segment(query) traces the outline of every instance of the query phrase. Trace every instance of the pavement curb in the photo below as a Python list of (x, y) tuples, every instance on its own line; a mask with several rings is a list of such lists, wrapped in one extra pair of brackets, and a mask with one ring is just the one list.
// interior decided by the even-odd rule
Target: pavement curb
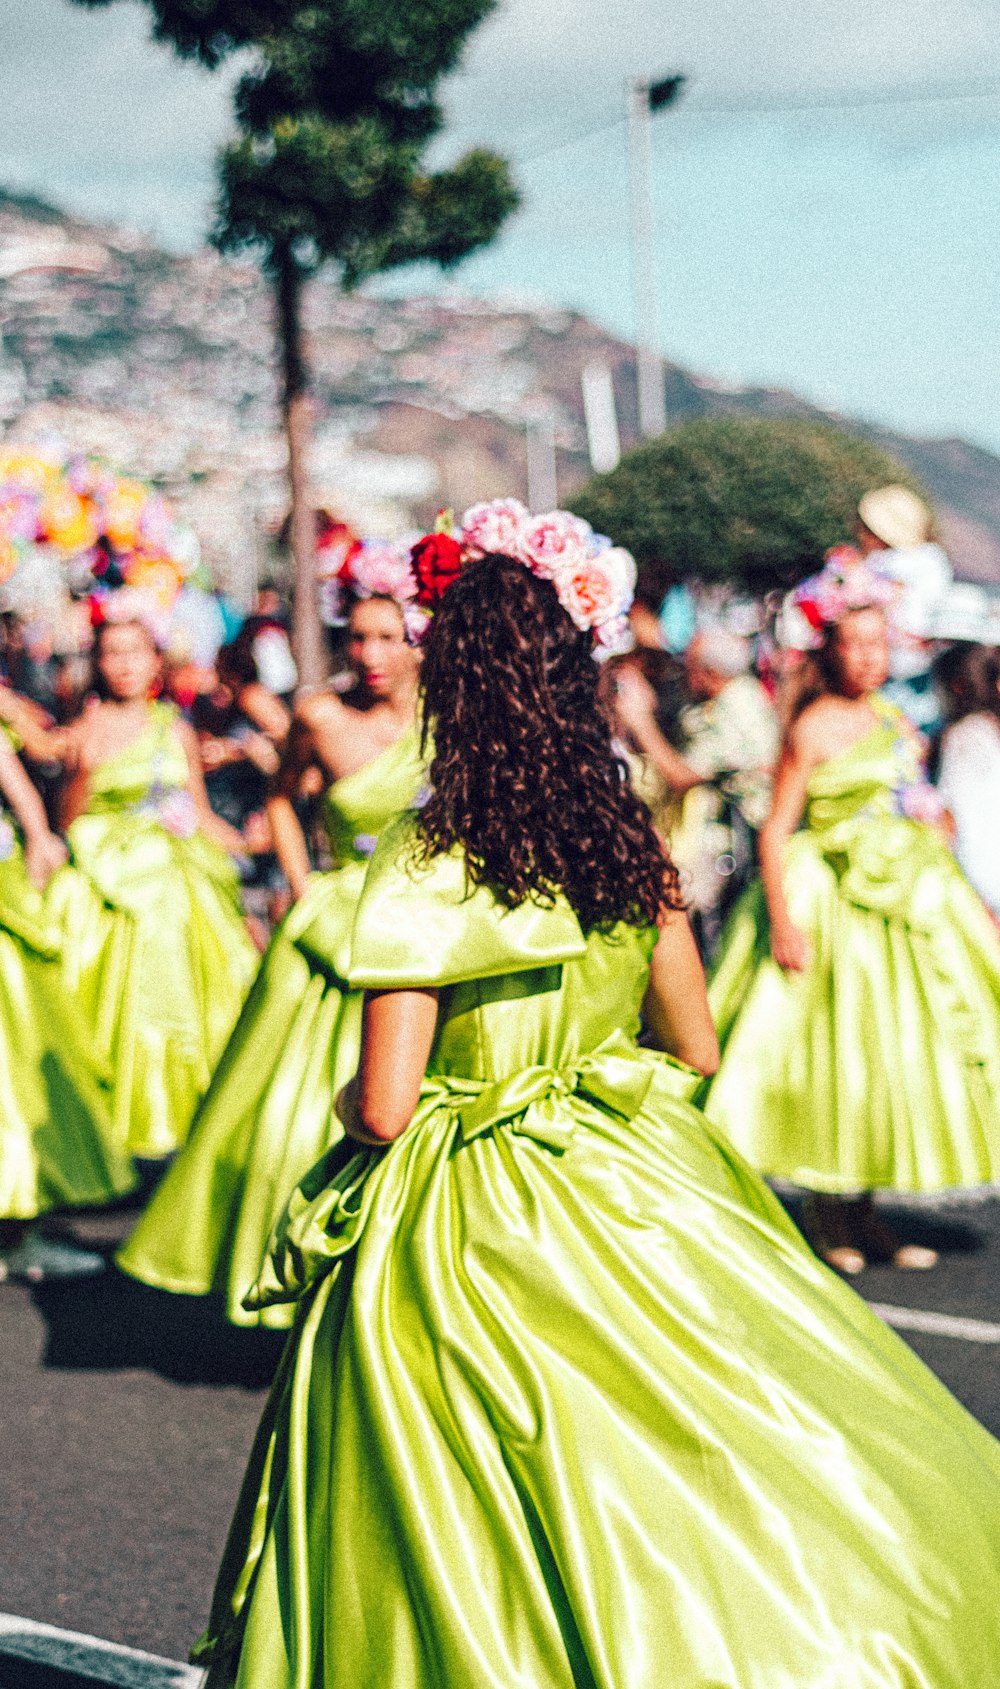
[(205, 1674), (201, 1669), (89, 1636), (0, 1612), (0, 1689), (201, 1689)]

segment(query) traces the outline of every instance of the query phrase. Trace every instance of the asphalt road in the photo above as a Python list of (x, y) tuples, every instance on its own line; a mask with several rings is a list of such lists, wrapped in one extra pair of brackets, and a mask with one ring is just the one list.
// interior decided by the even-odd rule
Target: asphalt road
[[(0, 1285), (0, 1609), (182, 1659), (203, 1624), (230, 1514), (280, 1341), (270, 1334), (232, 1332), (205, 1304), (150, 1293), (112, 1272), (96, 1279), (43, 1286)], [(942, 1248), (942, 1264), (929, 1275), (871, 1269), (856, 1283), (870, 1301), (993, 1323), (1000, 1322), (1000, 1201), (992, 1198), (935, 1209), (894, 1210), (906, 1237)], [(1000, 1343), (909, 1333), (906, 1338), (974, 1414), (1000, 1436)], [(78, 1240), (109, 1247), (132, 1223), (128, 1211), (74, 1222)]]

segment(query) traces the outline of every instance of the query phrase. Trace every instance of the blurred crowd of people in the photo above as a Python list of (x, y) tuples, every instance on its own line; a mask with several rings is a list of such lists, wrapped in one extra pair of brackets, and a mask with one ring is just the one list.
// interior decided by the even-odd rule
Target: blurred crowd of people
[[(684, 878), (685, 892), (704, 954), (711, 955), (729, 911), (756, 871), (756, 835), (769, 813), (772, 783), (787, 707), (812, 632), (791, 597), (756, 603), (681, 588), (670, 592), (658, 615), (640, 604), (633, 619), (637, 649), (609, 663), (605, 693), (637, 787), (652, 809)], [(957, 860), (993, 915), (1000, 917), (1000, 876), (995, 845), (1000, 814), (1000, 617), (988, 593), (974, 584), (955, 582), (947, 555), (932, 537), (932, 515), (916, 496), (902, 487), (881, 489), (860, 501), (855, 547), (838, 547), (826, 564), (849, 571), (856, 559), (878, 568), (899, 593), (893, 612), (892, 674), (883, 690), (927, 739), (928, 768), (940, 791)]]
[[(266, 807), (269, 786), (278, 769), (291, 724), (297, 674), (290, 643), (290, 603), (270, 580), (260, 584), (249, 612), (240, 612), (220, 596), (227, 637), (212, 661), (163, 653), (157, 685), (159, 696), (175, 705), (197, 736), (211, 809), (241, 835), (243, 848), (238, 858), (246, 912), (259, 942), (281, 907), (285, 883), (274, 853)], [(33, 704), (40, 724), (62, 726), (75, 719), (101, 684), (94, 665), (94, 630), (87, 601), (81, 599), (56, 626), (43, 616), (27, 619), (10, 612), (0, 616), (0, 682)], [(22, 746), (24, 761), (44, 800), (53, 827), (60, 828), (61, 765), (32, 757), (28, 748)], [(304, 815), (314, 794), (306, 781), (301, 796)]]
[[(777, 595), (755, 602), (679, 585), (658, 608), (638, 599), (631, 617), (636, 649), (607, 662), (602, 690), (634, 782), (671, 845), (703, 953), (711, 956), (729, 911), (756, 871), (756, 836), (768, 813), (782, 726), (783, 698), (807, 643), (799, 609)], [(957, 858), (990, 909), (1000, 917), (1000, 875), (991, 841), (1000, 811), (1000, 621), (982, 588), (954, 581), (948, 558), (932, 537), (931, 512), (902, 487), (869, 493), (859, 507), (855, 545), (831, 553), (836, 566), (850, 567), (853, 557), (874, 562), (898, 583), (900, 599), (894, 613), (893, 673), (884, 691), (928, 738), (930, 768), (952, 820)], [(274, 582), (264, 581), (245, 615), (220, 599), (228, 634), (213, 662), (163, 658), (161, 694), (175, 704), (197, 734), (211, 808), (242, 835), (240, 869), (245, 909), (259, 945), (288, 904), (287, 883), (274, 851), (266, 803), (290, 732), (297, 675), (290, 645), (290, 603)], [(65, 724), (78, 713), (94, 683), (87, 605), (69, 631), (8, 613), (0, 617), (0, 681), (33, 703), (41, 720)], [(324, 829), (315, 824), (321, 781), (305, 773), (296, 800), (316, 866), (328, 866)], [(24, 757), (54, 824), (58, 826), (59, 769)], [(335, 643), (330, 668), (339, 669)]]

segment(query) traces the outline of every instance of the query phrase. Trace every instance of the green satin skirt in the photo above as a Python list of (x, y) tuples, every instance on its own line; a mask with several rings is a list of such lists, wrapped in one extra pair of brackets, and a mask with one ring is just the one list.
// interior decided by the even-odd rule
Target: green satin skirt
[(0, 864), (0, 1219), (27, 1220), (53, 1209), (102, 1205), (130, 1191), (137, 1181), (130, 1160), (113, 1146), (107, 1075), (93, 1053), (88, 1031), (62, 987), (59, 973), (57, 932), (49, 925), (42, 899), (30, 884), (19, 852)]
[(261, 1293), (301, 1296), (299, 1314), (259, 1432), (222, 1566), (208, 1633), (194, 1653), (209, 1664), (208, 1689), (744, 1689), (988, 1689), (1000, 1659), (1000, 1450), (892, 1332), (810, 1254), (763, 1184), (678, 1094), (686, 1082), (666, 1061), (639, 1055), (658, 1070), (634, 1119), (561, 1091), (544, 1105), (462, 1135), (447, 1096), (432, 1095), (387, 1154), (335, 1148), (296, 1192)]
[(342, 1134), (332, 1106), (338, 1090), (355, 1073), (360, 1049), (362, 993), (349, 991), (344, 982), (352, 924), (365, 871), (364, 864), (353, 864), (332, 873), (311, 875), (304, 894), (276, 930), (257, 977), (182, 1151), (169, 1169), (137, 1227), (118, 1254), (117, 1263), (131, 1275), (159, 1289), (191, 1295), (220, 1294), (231, 1323), (287, 1328), (295, 1310), (287, 1303), (248, 1312), (242, 1300), (258, 1277), (272, 1232), (300, 1178)]
[(170, 1155), (184, 1142), (196, 1109), (235, 1022), (260, 960), (241, 916), (238, 876), (225, 852), (202, 834), (177, 839), (152, 819), (111, 812), (80, 816), (69, 831), (73, 862), (51, 881), (47, 900), (61, 930), (63, 979), (91, 1030), (97, 1052), (112, 1073), (114, 1131), (117, 1143), (133, 1156), (155, 1159)]
[(704, 1103), (707, 1112), (758, 1170), (820, 1192), (847, 1193), (876, 1188), (928, 1191), (1000, 1181), (1000, 941), (986, 911), (937, 835), (908, 821), (872, 821), (850, 855), (827, 851), (818, 837), (805, 831), (791, 840), (784, 875), (790, 915), (810, 941), (812, 960), (804, 973), (783, 972), (771, 959), (767, 912), (760, 884), (749, 888), (724, 933), (708, 993), (722, 1044), (722, 1062)]

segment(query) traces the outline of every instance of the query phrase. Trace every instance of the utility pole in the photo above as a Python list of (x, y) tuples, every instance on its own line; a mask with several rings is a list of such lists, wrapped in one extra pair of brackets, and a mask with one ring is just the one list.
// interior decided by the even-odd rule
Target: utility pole
[(673, 104), (679, 98), (687, 79), (679, 74), (651, 82), (639, 79), (629, 84), (628, 97), (631, 190), (639, 418), (640, 432), (646, 439), (663, 433), (666, 423), (663, 361), (659, 349), (652, 157), (652, 114)]
[(558, 504), (558, 491), (555, 420), (552, 410), (546, 409), (526, 423), (528, 506), (533, 514), (542, 514), (555, 509)]

